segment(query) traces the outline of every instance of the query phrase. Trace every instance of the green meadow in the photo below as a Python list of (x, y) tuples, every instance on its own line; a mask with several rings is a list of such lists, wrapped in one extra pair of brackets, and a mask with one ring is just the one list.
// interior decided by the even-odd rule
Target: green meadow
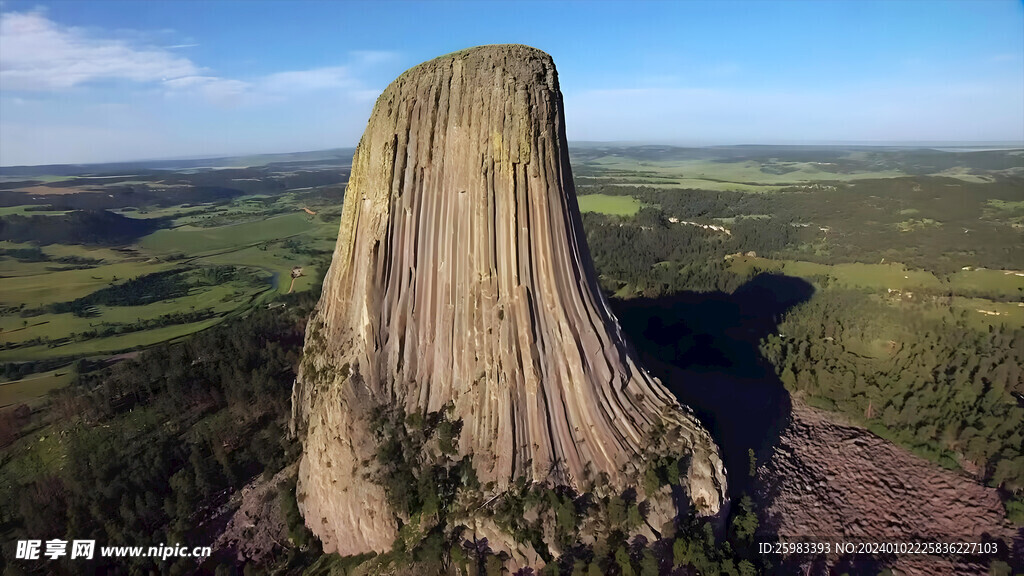
[(208, 228), (187, 225), (172, 229), (159, 230), (141, 239), (139, 244), (142, 249), (165, 254), (182, 253), (192, 255), (200, 255), (289, 237), (316, 231), (323, 224), (302, 213), (293, 213), (273, 217), (263, 220), (246, 222), (238, 224)]
[(63, 387), (70, 383), (76, 374), (71, 366), (66, 366), (61, 368), (43, 373), (33, 374), (23, 379), (5, 382), (0, 382), (0, 411), (8, 409), (23, 404), (33, 406), (41, 402), (51, 390)]
[(42, 360), (56, 358), (90, 356), (101, 354), (110, 354), (137, 349), (191, 334), (212, 326), (223, 320), (223, 316), (198, 322), (183, 324), (177, 324), (107, 337), (96, 338), (56, 346), (42, 345), (0, 351), (0, 362)]
[[(307, 214), (301, 208), (312, 205), (315, 211), (336, 208), (332, 203), (317, 204), (311, 189), (304, 196), (289, 192), (268, 196), (239, 196), (229, 202), (132, 208), (110, 210), (127, 218), (165, 220), (167, 226), (124, 247), (75, 244), (36, 244), (0, 241), (0, 249), (28, 251), (36, 256), (0, 255), (0, 364), (45, 362), (103, 357), (181, 338), (213, 326), (228, 317), (241, 314), (289, 291), (301, 292), (313, 288), (329, 262), (338, 226), (334, 218)], [(96, 304), (66, 312), (68, 304), (105, 290), (108, 295), (135, 281), (152, 283), (155, 301), (133, 305)], [(39, 395), (70, 380), (67, 370), (49, 371), (2, 384), (11, 403)], [(147, 279), (154, 273), (182, 269), (176, 289)], [(47, 216), (59, 213), (26, 210), (28, 205), (2, 209), (0, 216)], [(209, 284), (202, 280), (205, 269), (212, 275), (233, 269), (228, 281)], [(294, 267), (302, 267), (302, 275), (292, 283), (291, 273)], [(187, 285), (185, 293), (180, 292), (183, 280)]]
[(253, 297), (267, 288), (258, 289), (240, 282), (235, 282), (209, 287), (193, 288), (188, 296), (161, 301), (139, 306), (96, 306), (97, 315), (83, 318), (70, 313), (47, 313), (27, 318), (16, 316), (0, 316), (0, 342), (22, 342), (38, 338), (58, 339), (73, 333), (80, 333), (99, 328), (107, 324), (131, 324), (185, 311), (210, 309), (217, 314), (226, 314), (250, 302)]
[[(767, 165), (757, 161), (734, 161), (724, 162), (694, 159), (690, 160), (643, 160), (618, 156), (606, 156), (585, 162), (586, 167), (630, 174), (630, 181), (651, 185), (718, 190), (769, 191), (765, 186), (786, 186), (829, 181), (847, 181), (874, 178), (893, 178), (907, 175), (896, 170), (840, 172), (829, 169), (830, 164), (823, 162), (773, 162)], [(766, 168), (779, 168), (774, 171)]]
[(30, 215), (38, 214), (57, 215), (66, 213), (66, 211), (50, 211), (42, 212), (37, 209), (44, 207), (41, 205), (22, 205), (18, 206), (10, 206), (0, 207), (0, 216), (17, 215), (32, 216)]
[(1024, 270), (1017, 270), (1013, 271), (1005, 270), (976, 269), (972, 270), (961, 270), (951, 275), (950, 284), (954, 290), (961, 293), (980, 292), (997, 292), (1005, 297), (1024, 298)]
[(298, 266), (303, 268), (303, 275), (295, 281), (294, 291), (298, 292), (308, 289), (322, 271), (310, 256), (303, 254), (295, 254), (280, 246), (276, 245), (264, 249), (254, 246), (228, 252), (224, 252), (195, 259), (196, 263), (246, 266), (256, 268), (277, 275), (277, 292), (282, 293), (287, 293), (290, 285), (290, 274), (293, 267)]
[[(756, 257), (736, 256), (729, 259), (729, 270), (738, 274), (747, 275), (757, 272), (771, 272), (817, 281), (827, 277), (831, 286), (850, 288), (868, 291), (883, 297), (890, 296), (884, 300), (894, 306), (911, 307), (914, 311), (928, 317), (938, 319), (952, 311), (974, 328), (984, 330), (1002, 325), (1024, 328), (1024, 278), (1013, 271), (991, 270), (972, 270), (955, 272), (946, 282), (927, 271), (910, 269), (899, 263), (876, 264), (848, 263), (830, 265), (791, 260), (778, 260)], [(917, 304), (913, 302), (914, 290), (928, 289), (951, 295), (947, 304), (940, 306), (927, 304), (935, 301), (919, 295)], [(973, 296), (978, 293), (996, 294), (1011, 301), (999, 301)]]
[(128, 279), (169, 269), (174, 267), (173, 263), (150, 258), (120, 262), (84, 269), (39, 273), (33, 275), (4, 278), (0, 290), (0, 304), (11, 306), (22, 304), (31, 307), (74, 300), (109, 285), (119, 279)]
[(595, 212), (605, 214), (623, 216), (633, 216), (642, 206), (641, 202), (630, 196), (616, 196), (601, 194), (588, 194), (577, 196), (580, 212)]
[(949, 306), (954, 310), (961, 313), (966, 321), (977, 329), (986, 330), (990, 327), (996, 327), (1001, 324), (1018, 327), (1024, 327), (1024, 305), (1020, 302), (997, 302), (980, 298), (954, 298)]
[(778, 260), (766, 258), (745, 256), (737, 256), (730, 259), (730, 269), (741, 274), (747, 274), (753, 270), (778, 273), (810, 279), (828, 276), (841, 285), (853, 288), (864, 288), (882, 291), (889, 289), (902, 291), (926, 288), (941, 288), (942, 284), (936, 276), (930, 272), (919, 270), (910, 270), (902, 264), (896, 263), (879, 264), (847, 263), (829, 265), (792, 260)]

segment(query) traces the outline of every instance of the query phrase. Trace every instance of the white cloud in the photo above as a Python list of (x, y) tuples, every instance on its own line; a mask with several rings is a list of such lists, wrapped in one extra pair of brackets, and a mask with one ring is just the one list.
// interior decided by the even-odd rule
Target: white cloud
[(378, 77), (381, 68), (394, 66), (395, 53), (379, 51), (352, 52), (337, 65), (274, 71), (239, 78), (210, 69), (175, 50), (192, 47), (197, 39), (179, 37), (175, 31), (110, 30), (74, 28), (51, 20), (44, 11), (0, 13), (0, 165), (114, 161), (124, 159), (259, 152), (294, 149), (326, 148), (355, 142), (364, 125), (370, 106), (379, 93), (364, 79)]
[(337, 66), (278, 72), (257, 77), (247, 81), (204, 75), (196, 75), (167, 79), (162, 82), (168, 97), (199, 96), (216, 105), (232, 107), (243, 106), (248, 107), (282, 103), (299, 97), (321, 93), (345, 95), (358, 102), (371, 101), (379, 94), (380, 90), (368, 89), (360, 79), (354, 76), (349, 67)]
[(367, 72), (375, 67), (395, 61), (398, 57), (397, 53), (389, 51), (358, 50), (349, 52), (348, 65), (323, 67), (303, 70), (283, 71), (263, 76), (252, 81), (254, 92), (267, 96), (277, 96), (308, 93), (326, 89), (346, 93), (356, 100), (375, 99), (381, 90), (368, 88), (362, 79)]
[[(325, 90), (347, 93), (356, 101), (373, 99), (378, 91), (369, 89), (357, 77), (358, 73), (394, 59), (397, 54), (386, 51), (355, 51), (350, 54), (350, 65), (277, 72), (249, 79), (235, 79), (218, 76), (187, 58), (176, 54), (173, 50), (198, 46), (198, 42), (160, 47), (141, 47), (136, 43), (105, 35), (97, 31), (63, 26), (47, 18), (43, 11), (0, 13), (0, 86), (5, 92), (60, 91), (96, 81), (117, 80), (160, 85), (170, 98), (197, 96), (210, 103), (221, 106), (259, 105), (280, 102), (294, 96)], [(133, 36), (144, 36), (136, 31)]]
[(343, 66), (327, 67), (305, 70), (279, 72), (268, 75), (258, 80), (256, 84), (258, 89), (276, 94), (294, 92), (305, 92), (326, 89), (345, 89), (358, 87), (359, 83), (351, 74), (348, 68)]
[(67, 89), (80, 84), (96, 80), (115, 79), (146, 82), (197, 75), (201, 70), (190, 60), (158, 48), (138, 48), (116, 39), (95, 37), (78, 28), (62, 26), (48, 19), (40, 12), (19, 13), (13, 12), (0, 15), (0, 85), (4, 90), (39, 91)]
[(211, 76), (194, 75), (179, 78), (165, 79), (161, 84), (173, 94), (180, 93), (197, 94), (214, 104), (225, 106), (239, 105), (251, 90), (252, 85), (248, 82)]
[(398, 53), (392, 51), (370, 50), (359, 50), (350, 53), (357, 65), (373, 66), (394, 61), (398, 58)]

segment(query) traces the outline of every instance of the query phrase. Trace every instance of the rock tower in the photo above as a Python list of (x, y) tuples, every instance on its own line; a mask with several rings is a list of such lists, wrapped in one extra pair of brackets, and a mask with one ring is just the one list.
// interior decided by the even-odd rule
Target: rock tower
[(726, 492), (725, 472), (715, 444), (696, 418), (638, 364), (600, 290), (583, 233), (568, 156), (562, 99), (554, 63), (548, 54), (522, 45), (492, 45), (463, 50), (416, 66), (398, 77), (379, 97), (354, 157), (337, 242), (320, 301), (308, 328), (303, 363), (294, 389), (292, 428), (305, 445), (299, 473), (300, 505), (308, 526), (323, 540), (325, 550), (350, 554), (391, 548), (398, 526), (380, 487), (366, 480), (364, 467), (373, 460), (374, 442), (368, 414), (375, 405), (401, 406), (407, 413), (438, 411), (446, 406), (463, 425), (458, 445), (459, 455), (471, 455), (477, 476), (499, 493), (518, 477), (576, 487), (604, 472), (615, 489), (634, 485), (653, 444), (652, 433), (668, 431), (673, 451), (691, 457), (684, 488), (699, 513), (717, 514)]

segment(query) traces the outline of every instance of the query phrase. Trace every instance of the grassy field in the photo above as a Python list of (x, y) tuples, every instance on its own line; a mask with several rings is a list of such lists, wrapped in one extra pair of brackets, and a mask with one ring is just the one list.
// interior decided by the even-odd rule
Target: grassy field
[(146, 219), (161, 218), (173, 216), (183, 217), (190, 214), (202, 214), (211, 210), (211, 205), (205, 204), (200, 204), (187, 207), (181, 206), (175, 206), (160, 208), (130, 209), (112, 210), (126, 217), (141, 219)]
[[(49, 258), (75, 257), (101, 261), (97, 267), (69, 270), (80, 263), (24, 262), (0, 256), (0, 305), (35, 308), (79, 298), (124, 280), (172, 268), (194, 269), (207, 266), (234, 266), (258, 272), (260, 278), (274, 278), (275, 290), (244, 281), (195, 288), (186, 296), (133, 307), (97, 306), (98, 315), (90, 318), (52, 313), (23, 318), (16, 309), (0, 317), (0, 342), (21, 342), (37, 338), (57, 340), (112, 325), (129, 325), (176, 313), (212, 309), (219, 318), (73, 342), (51, 348), (46, 344), (0, 352), (0, 362), (71, 356), (107, 354), (189, 334), (288, 291), (292, 267), (302, 266), (304, 275), (295, 281), (295, 291), (310, 290), (327, 264), (338, 230), (339, 189), (302, 180), (293, 168), (282, 168), (261, 188), (251, 186), (260, 175), (225, 174), (221, 187), (232, 188), (237, 177), (244, 196), (189, 195), (191, 204), (137, 203), (139, 207), (113, 210), (129, 218), (166, 219), (168, 226), (121, 249), (52, 244), (40, 247)], [(573, 161), (582, 192), (601, 183), (770, 194), (749, 197), (752, 212), (744, 219), (778, 214), (763, 204), (788, 195), (772, 193), (795, 185), (795, 196), (852, 191), (864, 183), (844, 188), (843, 182), (904, 176), (904, 164), (878, 161), (878, 152), (853, 151), (841, 158), (826, 152), (749, 150), (740, 157), (723, 152), (731, 161), (711, 161), (708, 153), (664, 154), (655, 149), (618, 151), (612, 148)], [(943, 312), (963, 314), (978, 326), (1019, 319), (1024, 308), (974, 298), (979, 295), (999, 294), (1002, 299), (1019, 299), (1024, 292), (1024, 277), (998, 270), (963, 270), (944, 277), (898, 264), (818, 264), (802, 261), (799, 251), (788, 253), (797, 260), (738, 257), (728, 262), (731, 269), (742, 274), (757, 269), (807, 278), (829, 277), (831, 285), (870, 291), (895, 303), (899, 299), (888, 290), (905, 292), (931, 288), (950, 290), (959, 295)], [(907, 229), (906, 236), (936, 234), (956, 227), (946, 216), (932, 214), (931, 203), (907, 203), (887, 230)], [(580, 210), (629, 218), (645, 205), (629, 195), (582, 194), (577, 197)], [(1024, 200), (1006, 193), (983, 204), (984, 219), (1024, 221)], [(172, 181), (165, 174), (142, 174), (112, 185), (111, 192), (129, 184), (167, 192)], [(944, 173), (965, 182), (988, 178), (960, 168), (943, 166)], [(51, 215), (55, 213), (28, 211), (29, 205), (0, 208), (0, 216), (18, 214)], [(203, 170), (181, 169), (172, 182), (185, 182)], [(726, 225), (733, 223), (730, 213), (709, 215)], [(29, 248), (34, 245), (0, 242), (0, 248)], [(100, 179), (82, 179), (82, 186), (103, 185)], [(135, 206), (139, 196), (131, 196), (119, 206)], [(196, 185), (209, 186), (211, 174), (205, 173)], [(75, 188), (45, 189), (52, 192), (75, 192)], [(67, 180), (68, 176), (41, 179), (45, 182)], [(321, 214), (312, 216), (301, 211), (305, 206)], [(875, 196), (867, 196), (866, 203), (876, 203)], [(998, 266), (981, 261), (969, 264)], [(291, 190), (282, 192), (281, 181)]]
[(998, 199), (989, 199), (986, 203), (986, 208), (996, 211), (1010, 213), (1018, 213), (1024, 215), (1024, 200), (1020, 201), (1009, 201)]
[(140, 247), (146, 250), (164, 254), (181, 253), (192, 255), (204, 255), (240, 247), (317, 231), (324, 223), (312, 219), (306, 214), (295, 213), (272, 217), (261, 221), (255, 221), (220, 227), (204, 228), (188, 225), (172, 229), (159, 230), (141, 239), (139, 243)]
[[(71, 256), (101, 260), (105, 263), (112, 263), (131, 258), (131, 253), (127, 253), (110, 248), (78, 245), (51, 244), (42, 248), (43, 252), (53, 257), (60, 257)], [(23, 243), (21, 246), (26, 247), (31, 246)]]
[[(123, 252), (108, 248), (53, 244), (42, 247), (38, 247), (31, 244), (8, 242), (0, 242), (0, 249), (30, 249), (39, 248), (48, 257), (53, 259), (67, 257), (83, 258), (98, 261), (105, 266), (119, 263), (138, 262), (145, 260), (142, 256), (131, 252)], [(74, 264), (62, 263), (54, 261), (34, 262), (21, 262), (14, 258), (0, 258), (0, 277), (6, 278), (52, 274), (63, 269), (73, 268)], [(4, 287), (0, 285), (0, 303), (7, 301), (2, 297)]]
[(828, 181), (848, 181), (861, 179), (898, 177), (906, 174), (893, 170), (844, 173), (829, 171), (826, 163), (800, 162), (776, 162), (771, 165), (784, 169), (785, 173), (779, 174), (763, 171), (763, 164), (754, 161), (720, 162), (704, 160), (680, 160), (674, 161), (640, 160), (618, 156), (606, 156), (584, 163), (589, 167), (632, 173), (631, 181), (643, 181), (645, 176), (658, 179), (643, 184), (666, 186), (679, 186), (715, 190), (766, 191), (760, 189), (764, 186), (783, 186)]
[(70, 301), (109, 285), (116, 279), (126, 279), (173, 268), (173, 263), (151, 259), (145, 260), (127, 261), (85, 269), (43, 273), (27, 276), (5, 278), (0, 286), (0, 304), (13, 305), (25, 304), (29, 308), (53, 303)]
[(978, 292), (994, 292), (1006, 297), (1020, 297), (1024, 292), (1024, 276), (1024, 272), (996, 270), (975, 270), (959, 271), (951, 275), (948, 283), (944, 283), (931, 272), (920, 270), (910, 270), (900, 263), (873, 264), (849, 263), (830, 265), (791, 260), (778, 260), (758, 257), (738, 256), (730, 259), (730, 269), (744, 275), (754, 268), (768, 272), (776, 272), (806, 278), (829, 275), (840, 285), (853, 288), (866, 288), (882, 292), (888, 289), (904, 291), (926, 288), (951, 290), (954, 294), (969, 295)]
[[(19, 262), (12, 258), (10, 259), (0, 259), (0, 277), (3, 277), (5, 283), (9, 279), (17, 277), (39, 275), (53, 272), (47, 269), (54, 267), (54, 264), (49, 262)], [(3, 302), (3, 295), (4, 287), (0, 285), (0, 302)]]
[(729, 268), (736, 272), (744, 275), (754, 268), (767, 272), (777, 272), (788, 275), (806, 278), (829, 275), (840, 285), (853, 288), (865, 288), (884, 292), (889, 289), (904, 291), (925, 288), (941, 288), (943, 283), (930, 272), (918, 270), (909, 270), (903, 265), (898, 263), (878, 264), (853, 263), (829, 265), (791, 260), (778, 260), (758, 257), (738, 256), (731, 259)]
[[(874, 292), (894, 306), (912, 306), (919, 313), (935, 318), (954, 312), (962, 316), (970, 326), (983, 331), (1001, 324), (1016, 327), (1024, 327), (1024, 301), (1020, 300), (1024, 290), (1024, 278), (1013, 272), (994, 270), (959, 271), (951, 276), (949, 282), (944, 282), (928, 271), (908, 270), (903, 264), (865, 264), (857, 263), (828, 265), (790, 260), (776, 260), (756, 257), (738, 256), (730, 259), (730, 270), (744, 275), (756, 269), (809, 279), (830, 276), (835, 286), (868, 290)], [(926, 305), (932, 300), (913, 302), (913, 292), (922, 288), (933, 288), (951, 292), (954, 296), (947, 306)], [(978, 292), (994, 292), (1019, 301), (1001, 302), (970, 296)]]
[(786, 187), (779, 185), (764, 185), (718, 181), (688, 178), (680, 178), (670, 183), (662, 182), (646, 184), (655, 188), (676, 188), (699, 189), (717, 191), (735, 191), (755, 193), (766, 193), (775, 192)]
[(1016, 302), (994, 302), (989, 300), (977, 298), (954, 298), (951, 304), (951, 309), (962, 313), (969, 324), (978, 329), (987, 330), (989, 326), (997, 326), (1001, 324), (1017, 327), (1024, 327), (1024, 303)]
[[(15, 255), (0, 255), (0, 347), (0, 364), (19, 363), (19, 368), (1, 366), (7, 375), (52, 368), (52, 364), (33, 366), (35, 360), (98, 358), (185, 337), (267, 303), (292, 288), (298, 293), (315, 287), (335, 244), (347, 161), (340, 162), (332, 152), (322, 165), (285, 166), (223, 173), (187, 162), (110, 178), (93, 178), (88, 168), (79, 176), (2, 176), (0, 180), (37, 182), (24, 188), (26, 205), (0, 208), (0, 218), (17, 215), (51, 217), (65, 212), (32, 210), (51, 201), (82, 210), (106, 210), (131, 219), (161, 220), (158, 231), (124, 245), (101, 247), (108, 231), (85, 229), (65, 237), (87, 239), (96, 245), (45, 244), (53, 239), (42, 234), (32, 237), (40, 244), (0, 241), (0, 249), (31, 250), (20, 262)], [(65, 371), (51, 371), (5, 385), (3, 404), (39, 397), (70, 379)], [(149, 302), (133, 306), (71, 304), (76, 300), (112, 286), (126, 289), (99, 294), (96, 301), (107, 301), (114, 293), (124, 301)], [(167, 280), (156, 278), (128, 287), (125, 281), (176, 268), (188, 272)], [(134, 292), (139, 285), (166, 299), (153, 302)], [(290, 159), (304, 162), (308, 154), (265, 157), (269, 162)], [(109, 186), (109, 195), (79, 194), (83, 189)], [(79, 313), (53, 313), (54, 303)], [(31, 193), (54, 195), (44, 201), (31, 199)], [(76, 178), (73, 186), (58, 187), (51, 184)], [(235, 268), (233, 277), (225, 270), (206, 270), (213, 266)], [(301, 266), (303, 274), (292, 283), (291, 272)], [(181, 296), (182, 281), (188, 284), (188, 293)], [(41, 249), (45, 262), (27, 261), (38, 257)], [(221, 284), (206, 285), (213, 278)], [(246, 159), (237, 166), (250, 166)]]
[[(175, 218), (176, 227), (159, 230), (126, 249), (53, 244), (41, 247), (48, 258), (77, 257), (99, 261), (99, 265), (80, 269), (64, 269), (81, 264), (55, 262), (21, 262), (12, 257), (0, 257), (0, 304), (13, 307), (38, 308), (61, 302), (68, 302), (129, 279), (174, 268), (194, 269), (212, 265), (241, 267), (256, 270), (259, 277), (274, 279), (275, 292), (266, 284), (253, 284), (251, 280), (238, 280), (214, 286), (194, 286), (187, 295), (138, 306), (96, 306), (92, 317), (47, 313), (25, 318), (16, 312), (0, 316), (0, 342), (19, 343), (41, 338), (44, 343), (0, 351), (0, 362), (21, 362), (54, 358), (105, 355), (182, 337), (213, 325), (225, 317), (263, 303), (275, 293), (286, 293), (291, 286), (291, 271), (294, 266), (303, 267), (303, 275), (295, 281), (294, 291), (308, 290), (317, 282), (325, 251), (332, 250), (338, 225), (310, 216), (289, 203), (293, 195), (284, 194), (274, 202), (266, 202), (264, 197), (241, 197), (226, 205), (176, 206), (122, 211), (126, 216), (138, 218)], [(136, 323), (158, 320), (161, 316), (208, 310), (218, 316), (206, 320), (168, 325), (56, 344), (69, 336), (121, 326), (128, 330)], [(17, 384), (7, 390), (48, 386), (51, 378)], [(32, 244), (0, 242), (0, 249), (36, 248)], [(222, 226), (201, 225), (208, 222), (240, 221)], [(283, 210), (291, 212), (265, 217), (265, 213)], [(167, 259), (171, 254), (185, 257)], [(6, 213), (18, 213), (23, 207)]]
[(189, 296), (156, 302), (140, 306), (97, 306), (100, 315), (92, 317), (79, 317), (70, 313), (56, 314), (48, 313), (28, 318), (12, 315), (0, 317), (0, 342), (21, 342), (38, 338), (58, 339), (73, 333), (80, 333), (95, 329), (101, 329), (103, 323), (116, 324), (130, 324), (140, 321), (151, 320), (164, 315), (210, 308), (217, 314), (227, 314), (246, 304), (257, 294), (265, 290), (238, 282), (209, 287), (193, 288)]
[(170, 340), (200, 331), (216, 324), (224, 319), (220, 317), (194, 323), (173, 325), (102, 338), (98, 338), (52, 347), (44, 345), (0, 351), (0, 362), (39, 360), (43, 359), (115, 353)]
[(964, 321), (967, 326), (986, 333), (989, 329), (1003, 325), (1013, 328), (1024, 328), (1024, 304), (1017, 302), (996, 302), (989, 299), (954, 296), (948, 303), (940, 304), (929, 301), (916, 302), (893, 298), (886, 299), (889, 305), (913, 312), (929, 319), (950, 321), (957, 319)]
[(29, 216), (42, 214), (49, 215), (57, 215), (64, 214), (68, 211), (47, 211), (29, 210), (32, 209), (37, 209), (41, 207), (40, 205), (19, 205), (21, 206), (0, 207), (0, 216), (17, 215)]
[(641, 202), (630, 196), (616, 196), (601, 194), (589, 194), (577, 196), (580, 212), (596, 212), (606, 214), (624, 216), (633, 216), (642, 206)]
[(1003, 296), (1020, 298), (1024, 297), (1024, 271), (1013, 271), (978, 269), (955, 272), (950, 279), (950, 284), (953, 289), (960, 292), (978, 291), (991, 292), (997, 292)]
[(51, 390), (63, 387), (70, 383), (75, 375), (74, 369), (70, 365), (51, 371), (32, 375), (20, 380), (4, 382), (0, 383), (0, 411), (13, 408), (21, 404), (32, 406), (40, 402), (46, 395)]
[(263, 221), (273, 217), (269, 213), (286, 211), (296, 214), (304, 214), (300, 209), (290, 202), (290, 195), (285, 194), (269, 202), (267, 196), (257, 195), (243, 196), (236, 198), (229, 204), (192, 206), (187, 208), (179, 206), (155, 210), (147, 209), (139, 217), (160, 217), (175, 216), (175, 226), (190, 225), (206, 228), (220, 226), (232, 225), (255, 220)]
[(290, 274), (293, 267), (298, 266), (303, 267), (303, 275), (295, 281), (294, 291), (299, 292), (310, 289), (320, 271), (313, 265), (312, 260), (308, 255), (294, 254), (280, 247), (273, 247), (263, 250), (258, 247), (248, 247), (239, 250), (221, 253), (197, 259), (198, 263), (248, 266), (257, 268), (278, 275), (277, 289), (279, 293), (287, 293), (290, 285)]

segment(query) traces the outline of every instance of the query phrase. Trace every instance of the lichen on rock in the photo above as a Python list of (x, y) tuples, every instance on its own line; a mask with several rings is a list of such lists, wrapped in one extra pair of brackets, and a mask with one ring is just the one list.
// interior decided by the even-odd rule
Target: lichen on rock
[[(638, 363), (600, 291), (583, 233), (568, 156), (562, 99), (552, 58), (539, 50), (519, 45), (494, 45), (459, 51), (422, 64), (402, 74), (380, 95), (355, 154), (333, 258), (307, 337), (303, 361), (293, 393), (292, 430), (303, 440), (304, 452), (299, 469), (299, 502), (308, 526), (323, 540), (325, 550), (349, 554), (390, 549), (399, 527), (381, 486), (368, 480), (375, 448), (371, 408), (387, 404), (414, 415), (446, 410), (462, 424), (456, 455), (470, 458), (477, 477), (497, 494), (512, 487), (518, 479), (582, 490), (601, 474), (613, 490), (639, 487), (650, 462), (667, 453), (685, 455), (689, 464), (682, 487), (700, 514), (715, 515), (723, 508), (727, 479), (716, 445), (694, 416)], [(672, 510), (654, 510), (655, 517), (670, 521)]]

